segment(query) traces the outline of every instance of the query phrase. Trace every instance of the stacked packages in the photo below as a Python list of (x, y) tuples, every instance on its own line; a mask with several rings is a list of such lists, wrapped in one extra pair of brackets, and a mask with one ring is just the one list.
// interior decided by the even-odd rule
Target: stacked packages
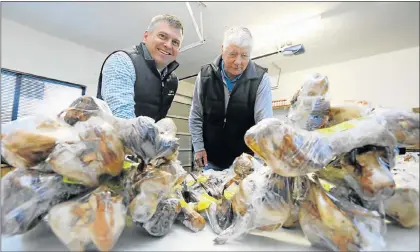
[(126, 120), (114, 118), (106, 104), (92, 97), (81, 97), (55, 118), (22, 119), (14, 123), (14, 128), (2, 136), (2, 155), (8, 163), (17, 168), (2, 178), (2, 229), (5, 234), (12, 235), (26, 232), (45, 219), (59, 239), (71, 250), (82, 250), (92, 242), (99, 250), (107, 251), (112, 249), (128, 221), (143, 228), (152, 236), (164, 236), (177, 220), (193, 232), (202, 231), (207, 221), (217, 236), (214, 243), (221, 244), (255, 230), (272, 231), (281, 228), (293, 228), (300, 225), (307, 239), (314, 245), (334, 251), (382, 250), (386, 244), (383, 237), (386, 231), (385, 219), (407, 229), (419, 225), (418, 157), (406, 157), (416, 165), (407, 166), (396, 153), (396, 147), (419, 145), (419, 118), (417, 114), (400, 110), (377, 112), (366, 102), (344, 103), (333, 107), (327, 97), (329, 85), (328, 78), (317, 73), (308, 79), (294, 97), (286, 121), (273, 118), (264, 119), (248, 130), (244, 137), (245, 144), (264, 161), (262, 162), (247, 154), (243, 154), (235, 159), (231, 168), (223, 171), (185, 172), (177, 159), (179, 146), (174, 123), (169, 118), (156, 122), (146, 116)]

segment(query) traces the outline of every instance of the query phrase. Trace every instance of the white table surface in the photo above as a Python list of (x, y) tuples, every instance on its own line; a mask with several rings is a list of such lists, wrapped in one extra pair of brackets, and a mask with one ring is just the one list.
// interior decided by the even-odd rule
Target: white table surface
[[(191, 232), (180, 224), (175, 222), (170, 232), (166, 236), (159, 238), (149, 236), (142, 230), (138, 228), (126, 228), (112, 251), (172, 251), (176, 250), (189, 251), (321, 251), (321, 250), (311, 247), (309, 241), (306, 240), (300, 228), (289, 230), (281, 229), (275, 232), (257, 232), (247, 235), (239, 240), (231, 241), (223, 245), (217, 245), (213, 244), (213, 240), (216, 236), (208, 225), (201, 232), (195, 233)], [(64, 245), (62, 244), (45, 223), (42, 223), (26, 234), (10, 237), (2, 237), (1, 242), (1, 251), (68, 251)], [(419, 229), (403, 229), (389, 224), (386, 236), (387, 246), (386, 251), (419, 251)]]

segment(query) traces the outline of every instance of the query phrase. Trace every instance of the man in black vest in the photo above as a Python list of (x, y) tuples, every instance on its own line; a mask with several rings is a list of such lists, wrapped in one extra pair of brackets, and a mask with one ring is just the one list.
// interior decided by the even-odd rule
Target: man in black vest
[(248, 28), (238, 27), (228, 29), (225, 33), (221, 55), (216, 58), (214, 62), (203, 66), (196, 79), (192, 105), (189, 118), (189, 126), (194, 148), (196, 164), (206, 169), (223, 170), (229, 167), (233, 163), (234, 159), (243, 153), (253, 154), (245, 144), (244, 135), (248, 129), (263, 119), (273, 116), (272, 106), (271, 83), (266, 69), (249, 60), (252, 47), (252, 36)]
[(152, 19), (147, 30), (144, 34), (143, 42), (131, 49), (115, 51), (107, 57), (102, 66), (98, 84), (97, 97), (104, 100), (109, 106), (114, 116), (127, 119), (142, 116), (148, 116), (158, 121), (166, 116), (176, 93), (178, 86), (178, 79), (173, 71), (180, 65), (175, 60), (179, 52), (183, 36), (183, 27), (181, 21), (174, 16), (168, 15), (158, 15)]

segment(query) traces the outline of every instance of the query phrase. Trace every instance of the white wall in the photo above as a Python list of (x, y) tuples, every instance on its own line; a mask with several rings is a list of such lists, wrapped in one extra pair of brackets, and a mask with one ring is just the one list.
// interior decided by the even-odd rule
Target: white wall
[(96, 95), (98, 76), (103, 61), (107, 55), (66, 40), (52, 36), (22, 25), (8, 19), (2, 18), (1, 23), (1, 67), (41, 76), (74, 83), (86, 86), (86, 95)]
[(419, 47), (406, 49), (348, 61), (335, 64), (322, 66), (295, 72), (281, 74), (279, 88), (273, 91), (273, 100), (285, 98), (290, 99), (303, 83), (307, 75), (315, 72), (328, 76), (330, 83), (329, 95), (333, 102), (339, 102), (345, 100), (367, 100), (371, 102), (376, 106), (406, 108), (419, 107)]

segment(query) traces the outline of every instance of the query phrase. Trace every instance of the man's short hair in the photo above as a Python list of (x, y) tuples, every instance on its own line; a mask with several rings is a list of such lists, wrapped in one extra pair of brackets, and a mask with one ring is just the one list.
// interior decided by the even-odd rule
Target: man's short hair
[(223, 46), (225, 49), (228, 45), (233, 44), (234, 44), (241, 47), (248, 47), (250, 51), (252, 50), (253, 40), (252, 35), (249, 29), (245, 27), (230, 27), (230, 28), (226, 30), (224, 34)]
[(180, 19), (173, 15), (167, 14), (163, 14), (153, 17), (147, 29), (148, 32), (152, 32), (155, 28), (158, 23), (162, 21), (166, 21), (171, 27), (182, 30), (181, 31), (182, 36), (183, 34), (183, 25)]

